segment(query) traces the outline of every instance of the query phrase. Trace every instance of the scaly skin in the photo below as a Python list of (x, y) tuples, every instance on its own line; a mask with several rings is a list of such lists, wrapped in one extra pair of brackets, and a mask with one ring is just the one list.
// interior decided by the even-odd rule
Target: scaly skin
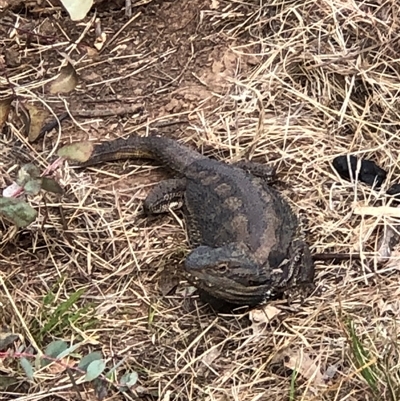
[(238, 163), (238, 167), (210, 159), (171, 139), (160, 137), (131, 137), (96, 144), (89, 160), (80, 166), (88, 166), (102, 162), (132, 157), (153, 159), (163, 163), (179, 174), (180, 178), (162, 182), (151, 191), (144, 203), (145, 210), (149, 213), (158, 213), (166, 211), (170, 205), (177, 207), (183, 205), (187, 222), (189, 239), (193, 249), (185, 260), (186, 277), (209, 298), (217, 301), (212, 304), (218, 307), (218, 301), (236, 305), (257, 305), (272, 296), (313, 288), (314, 268), (307, 244), (298, 238), (298, 223), (296, 217), (285, 199), (262, 179), (260, 175), (271, 177), (269, 168), (260, 164), (249, 162)]

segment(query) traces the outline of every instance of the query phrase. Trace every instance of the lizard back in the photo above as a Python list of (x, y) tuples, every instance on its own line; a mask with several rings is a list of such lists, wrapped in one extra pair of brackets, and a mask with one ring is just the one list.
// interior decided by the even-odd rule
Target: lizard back
[(212, 247), (220, 247), (230, 243), (240, 243), (244, 245), (253, 257), (256, 262), (262, 265), (268, 260), (271, 266), (278, 266), (287, 255), (287, 251), (296, 233), (297, 219), (287, 202), (261, 179), (257, 178), (238, 168), (210, 159), (206, 159), (193, 162), (185, 171), (185, 176), (187, 180), (185, 198), (185, 204), (188, 211), (189, 238), (195, 243)]

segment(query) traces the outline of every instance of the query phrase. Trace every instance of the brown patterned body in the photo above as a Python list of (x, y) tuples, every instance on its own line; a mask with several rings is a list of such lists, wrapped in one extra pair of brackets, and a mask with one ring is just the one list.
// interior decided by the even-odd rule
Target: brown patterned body
[[(180, 174), (180, 179), (163, 181), (151, 192), (145, 202), (145, 209), (152, 214), (165, 211), (170, 203), (184, 204), (189, 237), (193, 250), (188, 256), (185, 262), (185, 269), (188, 279), (204, 293), (214, 299), (238, 305), (255, 305), (274, 295), (278, 295), (294, 288), (312, 286), (314, 275), (314, 268), (307, 244), (297, 238), (298, 226), (296, 217), (285, 199), (277, 192), (269, 186), (266, 180), (250, 173), (253, 163), (247, 162), (240, 168), (207, 158), (171, 139), (159, 137), (131, 137), (126, 140), (121, 139), (96, 145), (91, 157), (85, 165), (128, 157), (151, 158), (159, 160)], [(267, 171), (264, 165), (254, 164), (254, 171)]]

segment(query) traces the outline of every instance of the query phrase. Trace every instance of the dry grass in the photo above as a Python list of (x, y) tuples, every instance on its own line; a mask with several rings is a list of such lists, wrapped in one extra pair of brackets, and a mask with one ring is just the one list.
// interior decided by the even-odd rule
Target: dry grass
[[(8, 11), (0, 25), (5, 50), (0, 81), (2, 90), (16, 92), (21, 103), (41, 100), (57, 114), (61, 109), (110, 108), (119, 102), (143, 104), (144, 111), (133, 115), (86, 119), (76, 118), (63, 123), (62, 131), (49, 134), (40, 144), (28, 145), (17, 123), (11, 117), (0, 141), (5, 158), (0, 161), (3, 188), (15, 175), (17, 163), (28, 158), (42, 167), (60, 143), (80, 138), (100, 139), (157, 129), (164, 135), (173, 136), (211, 156), (228, 161), (246, 157), (277, 165), (281, 182), (279, 186), (299, 213), (305, 216), (307, 239), (314, 252), (375, 252), (382, 227), (393, 224), (392, 218), (354, 214), (355, 205), (377, 206), (388, 201), (384, 191), (398, 179), (399, 63), (400, 4), (395, 0), (362, 2), (353, 0), (289, 1), (199, 1), (187, 2), (153, 2), (138, 10), (140, 14), (99, 57), (88, 57), (80, 47), (69, 48), (68, 38), (93, 43), (93, 25), (77, 26), (58, 13), (26, 15)], [(0, 246), (0, 323), (21, 336), (22, 345), (36, 344), (41, 349), (54, 339), (86, 343), (78, 350), (81, 354), (101, 349), (111, 366), (126, 358), (117, 371), (119, 378), (126, 369), (138, 371), (140, 387), (124, 396), (111, 389), (112, 399), (209, 400), (400, 400), (398, 384), (399, 291), (397, 258), (381, 265), (371, 256), (362, 262), (318, 263), (316, 281), (319, 290), (301, 306), (275, 302), (274, 318), (269, 323), (259, 324), (249, 321), (249, 315), (214, 315), (179, 279), (179, 270), (187, 248), (180, 214), (147, 221), (140, 215), (140, 205), (151, 185), (167, 175), (159, 169), (131, 161), (78, 172), (65, 169), (58, 176), (68, 193), (62, 198), (40, 196), (29, 200), (41, 212), (37, 222), (18, 232), (6, 222), (1, 223)], [(4, 399), (71, 399), (77, 395), (65, 372), (46, 371), (28, 386), (17, 363), (0, 361), (0, 374), (18, 378), (20, 385), (4, 390)], [(350, 153), (374, 160), (389, 173), (384, 187), (378, 191), (362, 185), (341, 181), (330, 165), (335, 156)], [(43, 82), (55, 74), (65, 53), (75, 61), (83, 83), (74, 94), (58, 98), (42, 94)], [(83, 288), (84, 294), (71, 309), (83, 314), (73, 325), (65, 322), (47, 333), (39, 333), (58, 305)], [(111, 38), (125, 23), (120, 12), (105, 10), (100, 18)], [(93, 389), (80, 386), (82, 399), (93, 399)], [(33, 26), (43, 35), (39, 39), (25, 34)], [(45, 295), (54, 292), (54, 299), (46, 304)], [(156, 127), (171, 120), (180, 124)], [(18, 20), (20, 30), (12, 31)]]

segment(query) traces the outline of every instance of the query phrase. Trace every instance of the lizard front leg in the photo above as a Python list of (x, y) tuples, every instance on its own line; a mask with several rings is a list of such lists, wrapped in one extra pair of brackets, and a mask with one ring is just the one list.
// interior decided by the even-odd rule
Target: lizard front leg
[(146, 215), (164, 213), (171, 209), (175, 210), (181, 208), (184, 202), (184, 195), (186, 188), (186, 181), (185, 177), (180, 179), (170, 179), (162, 181), (155, 186), (150, 192), (146, 198), (143, 205)]

